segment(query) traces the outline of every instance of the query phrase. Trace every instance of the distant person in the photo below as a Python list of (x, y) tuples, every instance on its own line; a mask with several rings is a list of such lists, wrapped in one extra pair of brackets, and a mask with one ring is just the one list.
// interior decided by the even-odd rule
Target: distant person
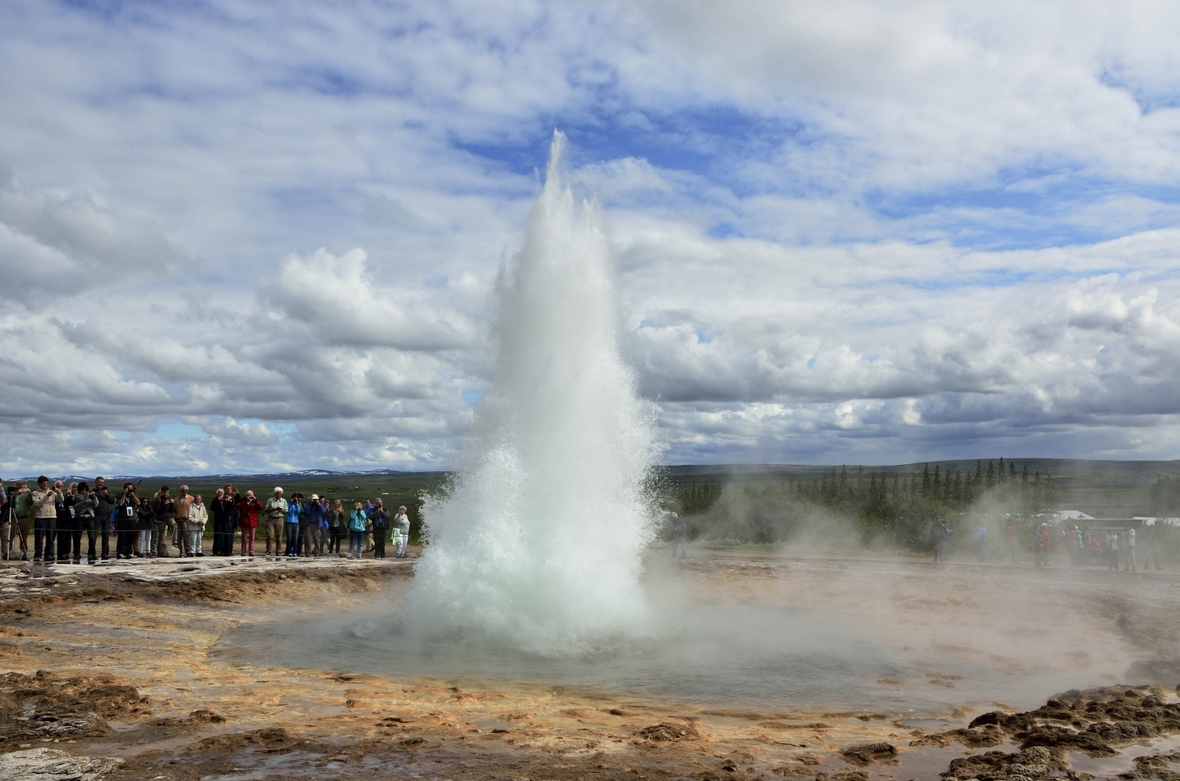
[(78, 560), (74, 560), (71, 554), (71, 545), (74, 541), (75, 532), (79, 531), (75, 525), (73, 502), (77, 484), (73, 483), (68, 487), (59, 479), (54, 484), (54, 490), (58, 493), (55, 502), (55, 511), (57, 522), (57, 562), (62, 563), (80, 563), (80, 531), (77, 538)]
[(178, 555), (182, 557), (190, 557), (195, 555), (195, 551), (191, 549), (190, 543), (192, 538), (188, 527), (190, 510), (195, 501), (187, 485), (181, 485), (179, 493), (174, 502), (173, 535), (173, 546), (178, 548)]
[(210, 509), (213, 521), (213, 535), (212, 556), (227, 556), (232, 554), (233, 533), (232, 528), (232, 518), (235, 510), (233, 498), (228, 496), (225, 488), (218, 488), (214, 499), (210, 504)]
[(305, 510), (305, 516), (306, 538), (302, 544), (307, 555), (317, 557), (323, 555), (326, 538), (326, 508), (318, 495), (313, 493)]
[(188, 536), (188, 545), (189, 555), (195, 557), (203, 557), (203, 536), (208, 517), (207, 508), (201, 495), (197, 495), (190, 506), (185, 528)]
[(402, 505), (398, 509), (393, 521), (395, 544), (395, 557), (402, 558), (406, 557), (406, 548), (409, 540), (410, 522), (407, 515), (407, 510), (406, 506)]
[(344, 505), (338, 498), (328, 510), (328, 534), (329, 538), (328, 549), (328, 555), (339, 556), (341, 547), (343, 547), (344, 537), (348, 529), (348, 517), (344, 511)]
[[(135, 485), (128, 481), (119, 495), (113, 503), (112, 512), (115, 518), (116, 538), (116, 560), (128, 560), (132, 558), (135, 545), (135, 539), (138, 529), (138, 499), (135, 495)], [(109, 518), (103, 522), (109, 524)]]
[(169, 557), (168, 548), (168, 541), (175, 524), (175, 500), (171, 497), (169, 486), (163, 485), (153, 498), (151, 504), (154, 514), (154, 524), (152, 538), (152, 558), (165, 558)]
[(1158, 553), (1158, 541), (1155, 529), (1148, 529), (1145, 533), (1145, 548), (1144, 569), (1149, 570), (1153, 568), (1157, 571), (1161, 569), (1160, 561)]
[(91, 490), (87, 482), (81, 482), (77, 485), (74, 502), (75, 522), (77, 541), (74, 554), (76, 558), (81, 559), (81, 537), (83, 532), (87, 533), (88, 540), (87, 559), (88, 566), (98, 564), (96, 553), (97, 531), (95, 523), (95, 518), (99, 505), (97, 494)]
[(938, 520), (942, 528), (943, 536), (941, 541), (942, 547), (940, 557), (942, 561), (949, 561), (949, 557), (952, 547), (952, 538), (953, 532), (948, 521), (940, 517)]
[(1125, 530), (1125, 550), (1126, 570), (1132, 572), (1136, 572), (1137, 563), (1136, 560), (1136, 531), (1134, 527), (1127, 526)]
[(12, 501), (5, 490), (1, 479), (0, 482), (0, 561), (9, 561), (13, 513)]
[(156, 553), (155, 541), (157, 532), (157, 525), (155, 513), (152, 507), (152, 502), (146, 497), (140, 497), (137, 517), (139, 533), (138, 542), (139, 558), (156, 558)]
[(687, 527), (685, 519), (681, 518), (677, 513), (673, 512), (670, 517), (671, 518), (673, 537), (673, 558), (676, 558), (678, 553), (680, 558), (687, 558)]
[(1051, 546), (1051, 541), (1047, 523), (1041, 523), (1036, 531), (1034, 543), (1036, 548), (1036, 566), (1041, 567), (1049, 567), (1049, 553)]
[(374, 543), (374, 558), (386, 559), (386, 539), (390, 517), (388, 512), (384, 507), (382, 498), (377, 500), (375, 505), (368, 515), (371, 523)]
[(975, 532), (976, 562), (986, 562), (986, 551), (988, 531), (982, 520), (978, 525)]
[(12, 553), (14, 553), (19, 540), (20, 555), (20, 561), (28, 561), (28, 535), (34, 525), (35, 511), (31, 499), (31, 490), (27, 487), (25, 479), (17, 479), (15, 486), (15, 493), (9, 498), (12, 506)]
[(347, 558), (361, 559), (363, 551), (365, 534), (368, 523), (368, 519), (363, 503), (356, 501), (349, 517), (350, 544)]
[(1016, 551), (1017, 537), (1014, 522), (1010, 519), (1006, 522), (1005, 529), (1005, 556), (1010, 557), (1011, 563), (1016, 563)]
[(300, 522), (302, 513), (301, 494), (295, 493), (286, 507), (286, 520), (285, 527), (286, 539), (285, 558), (297, 558), (299, 554), (300, 532)]
[(253, 561), (255, 550), (255, 534), (259, 521), (259, 517), (264, 508), (263, 504), (255, 497), (252, 490), (248, 490), (245, 497), (237, 505), (238, 521), (241, 528), (241, 556)]
[(277, 559), (280, 555), (280, 544), (288, 510), (287, 502), (283, 497), (284, 490), (280, 487), (275, 487), (272, 498), (267, 500), (263, 512), (265, 520), (265, 530), (267, 535), (265, 552), (267, 557)]
[(37, 481), (37, 489), (31, 492), (30, 499), (34, 514), (34, 563), (41, 562), (47, 564), (54, 564), (57, 526), (56, 502), (61, 496), (61, 492), (51, 487), (48, 478), (42, 474)]
[[(115, 531), (111, 520), (114, 503), (104, 477), (99, 476), (95, 478), (93, 488), (97, 502), (92, 528), (88, 529), (88, 560), (110, 561), (110, 540)], [(98, 539), (95, 537), (101, 534), (101, 556), (96, 556)]]
[(1107, 531), (1106, 537), (1108, 570), (1117, 572), (1119, 568), (1119, 557), (1120, 545), (1119, 534), (1115, 531)]
[(1070, 560), (1071, 567), (1078, 567), (1078, 552), (1076, 546), (1076, 537), (1072, 529), (1062, 529), (1061, 534), (1061, 539)]
[(1087, 560), (1085, 537), (1078, 525), (1073, 526), (1073, 535), (1077, 558), (1077, 565), (1085, 565)]
[(365, 536), (364, 551), (367, 552), (374, 550), (374, 541), (372, 529), (371, 516), (374, 506), (371, 500), (367, 498), (363, 502), (363, 507), (366, 517), (370, 519), (367, 523)]

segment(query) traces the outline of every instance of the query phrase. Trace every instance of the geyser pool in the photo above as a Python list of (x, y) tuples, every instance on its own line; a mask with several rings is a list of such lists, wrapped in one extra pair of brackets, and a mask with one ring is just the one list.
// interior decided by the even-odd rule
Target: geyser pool
[(564, 136), (556, 133), (545, 183), (528, 219), (521, 251), (503, 268), (496, 288), (498, 311), (494, 332), (496, 357), (492, 383), (475, 412), (474, 428), (445, 496), (427, 500), (422, 511), (430, 543), (418, 565), (403, 617), (404, 631), (426, 637), (462, 635), (546, 655), (577, 654), (598, 643), (644, 635), (650, 628), (647, 600), (638, 585), (642, 551), (651, 538), (651, 516), (641, 485), (657, 453), (651, 422), (635, 392), (635, 380), (620, 356), (610, 255), (595, 204), (576, 205), (559, 172)]

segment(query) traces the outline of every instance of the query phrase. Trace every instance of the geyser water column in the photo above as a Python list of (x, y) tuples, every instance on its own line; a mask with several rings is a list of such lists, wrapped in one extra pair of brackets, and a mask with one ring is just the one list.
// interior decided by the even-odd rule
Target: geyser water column
[(647, 632), (647, 604), (639, 584), (642, 551), (651, 538), (651, 515), (643, 490), (644, 478), (657, 453), (652, 423), (636, 395), (634, 377), (621, 358), (610, 254), (596, 204), (576, 204), (559, 171), (564, 136), (555, 133), (545, 184), (529, 216), (521, 251), (503, 267), (497, 284), (496, 359), (492, 385), (475, 411), (474, 429), (445, 498), (428, 499), (422, 511), (430, 542), (418, 566), (403, 616), (406, 630), (455, 642), (502, 643), (545, 655), (575, 654), (615, 639)]

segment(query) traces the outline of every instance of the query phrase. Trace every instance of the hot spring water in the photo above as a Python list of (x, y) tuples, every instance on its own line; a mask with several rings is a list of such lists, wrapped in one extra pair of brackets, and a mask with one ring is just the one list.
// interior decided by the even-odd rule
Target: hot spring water
[[(906, 709), (943, 706), (996, 696), (1003, 689), (1014, 703), (1085, 682), (1067, 677), (1001, 675), (984, 666), (881, 645), (851, 624), (793, 609), (789, 604), (705, 605), (641, 584), (642, 556), (652, 538), (654, 513), (641, 486), (657, 455), (651, 420), (636, 395), (634, 377), (620, 358), (609, 251), (596, 206), (577, 205), (558, 173), (563, 137), (556, 135), (544, 186), (529, 216), (522, 249), (503, 270), (497, 285), (496, 360), (491, 386), (477, 410), (473, 431), (446, 496), (429, 500), (423, 508), (431, 542), (416, 567), (412, 585), (383, 604), (349, 615), (249, 626), (227, 639), (226, 651), (279, 664), (453, 679), (498, 679), (595, 688), (706, 703), (754, 704), (779, 707), (813, 704)], [(902, 692), (881, 683), (891, 676), (920, 680), (930, 668), (967, 675), (953, 694), (937, 687)]]

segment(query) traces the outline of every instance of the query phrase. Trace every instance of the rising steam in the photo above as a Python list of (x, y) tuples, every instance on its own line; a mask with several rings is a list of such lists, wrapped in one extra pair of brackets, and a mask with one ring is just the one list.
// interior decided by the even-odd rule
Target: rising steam
[(636, 395), (634, 378), (620, 357), (610, 257), (597, 206), (584, 203), (578, 209), (559, 172), (564, 135), (555, 133), (544, 187), (528, 219), (522, 249), (502, 271), (497, 287), (496, 360), (492, 386), (477, 409), (474, 430), (446, 497), (428, 500), (422, 512), (431, 542), (418, 566), (405, 613), (407, 626), (418, 632), (452, 632), (464, 638), (489, 638), (542, 654), (566, 654), (581, 651), (589, 641), (642, 633), (648, 625), (647, 602), (639, 585), (641, 551), (651, 539), (651, 523), (642, 488), (644, 477), (657, 455), (651, 423)]

